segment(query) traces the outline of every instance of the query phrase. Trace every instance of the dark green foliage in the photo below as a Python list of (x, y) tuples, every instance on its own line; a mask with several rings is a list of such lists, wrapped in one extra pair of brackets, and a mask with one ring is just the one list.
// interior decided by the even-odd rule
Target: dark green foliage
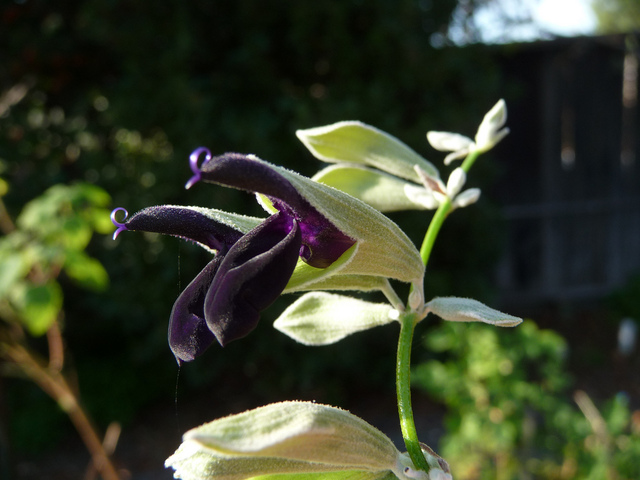
[(414, 380), (416, 384), (443, 402), (449, 409), (446, 419), (447, 434), (441, 439), (440, 452), (454, 468), (453, 473), (458, 479), (502, 479), (621, 478), (630, 480), (639, 476), (640, 470), (630, 459), (640, 448), (640, 429), (630, 410), (626, 396), (621, 394), (609, 400), (600, 413), (585, 392), (576, 392), (571, 399), (570, 381), (565, 368), (566, 342), (557, 334), (549, 330), (540, 330), (530, 320), (513, 329), (496, 329), (477, 324), (441, 324), (425, 338), (425, 349), (435, 353), (434, 358), (416, 367)]
[[(432, 33), (445, 32), (456, 1), (420, 2), (411, 0), (335, 1), (201, 1), (139, 2), (124, 0), (63, 1), (30, 0), (23, 2), (4, 2), (0, 9), (0, 152), (0, 174), (10, 187), (3, 199), (12, 217), (51, 186), (82, 181), (103, 188), (112, 198), (112, 207), (124, 206), (131, 212), (146, 206), (166, 203), (209, 206), (249, 214), (262, 214), (251, 195), (201, 184), (185, 193), (183, 187), (190, 174), (186, 157), (196, 146), (207, 145), (215, 154), (232, 150), (249, 153), (310, 175), (320, 167), (293, 135), (295, 130), (350, 119), (362, 120), (397, 136), (436, 163), (442, 157), (427, 146), (424, 132), (430, 129), (453, 129), (472, 135), (478, 119), (499, 97), (499, 72), (481, 48), (435, 49), (429, 45)], [(65, 337), (78, 372), (83, 396), (102, 425), (111, 420), (127, 420), (155, 396), (173, 399), (176, 372), (166, 341), (167, 322), (173, 301), (189, 279), (207, 262), (210, 255), (176, 239), (124, 234), (114, 243), (108, 235), (93, 237), (85, 252), (104, 265), (112, 282), (108, 292), (79, 291), (66, 277), (61, 279), (65, 311)], [(335, 386), (328, 389), (338, 393), (344, 386), (336, 380), (341, 361), (364, 364), (359, 356), (373, 355), (368, 364), (379, 365), (375, 344), (357, 345), (359, 354), (315, 354), (311, 364), (301, 364), (309, 378), (283, 374), (301, 354), (269, 327), (280, 310), (280, 304), (266, 313), (256, 333), (243, 348), (232, 348), (220, 359), (219, 350), (210, 351), (198, 367), (186, 366), (180, 382), (194, 388), (265, 363), (284, 385), (279, 396), (301, 396), (323, 381)], [(437, 253), (447, 259), (438, 264), (450, 284), (461, 285), (469, 270), (448, 268), (460, 264), (457, 246), (442, 245)], [(403, 215), (397, 218), (418, 243), (428, 223), (427, 213), (421, 223)], [(246, 377), (243, 395), (270, 389), (266, 382)], [(494, 251), (489, 241), (476, 254), (476, 265), (486, 266)], [(465, 246), (465, 261), (475, 250)], [(479, 276), (472, 283), (484, 288)]]

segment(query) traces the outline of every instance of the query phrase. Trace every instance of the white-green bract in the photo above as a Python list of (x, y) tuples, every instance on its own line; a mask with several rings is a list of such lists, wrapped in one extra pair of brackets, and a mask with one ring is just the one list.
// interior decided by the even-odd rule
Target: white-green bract
[(282, 402), (268, 405), (213, 421), (189, 431), (184, 435), (182, 446), (164, 463), (175, 470), (175, 477), (184, 480), (242, 480), (267, 476), (271, 480), (393, 480), (451, 478), (447, 465), (429, 449), (425, 450), (433, 465), (431, 475), (415, 470), (408, 457), (398, 451), (392, 441), (380, 431), (355, 415), (339, 408), (308, 402)]

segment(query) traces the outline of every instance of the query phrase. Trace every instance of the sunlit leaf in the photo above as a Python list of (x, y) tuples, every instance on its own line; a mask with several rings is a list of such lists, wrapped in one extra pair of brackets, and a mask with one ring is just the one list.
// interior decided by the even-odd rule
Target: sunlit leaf
[(42, 285), (36, 285), (28, 283), (22, 285), (17, 291), (13, 300), (24, 324), (30, 333), (35, 336), (43, 335), (50, 327), (57, 317), (62, 307), (63, 299), (62, 290), (57, 282), (52, 281)]
[(482, 322), (497, 326), (508, 327), (512, 327), (522, 323), (522, 319), (499, 311), (491, 308), (474, 299), (455, 297), (439, 297), (432, 300), (426, 304), (428, 310), (445, 320), (459, 322)]
[(416, 165), (435, 177), (439, 176), (437, 169), (430, 163), (405, 144), (396, 138), (372, 126), (356, 121), (344, 121), (330, 125), (304, 130), (299, 130), (295, 133), (313, 155), (321, 160), (334, 163), (353, 163), (374, 167), (391, 174), (419, 183), (420, 181), (414, 169)]
[(166, 461), (166, 465), (176, 469), (176, 477), (186, 480), (218, 479), (223, 480), (241, 480), (263, 475), (276, 476), (295, 474), (295, 478), (319, 479), (318, 474), (328, 474), (332, 480), (381, 480), (397, 467), (400, 454), (390, 439), (377, 429), (358, 417), (339, 408), (307, 402), (283, 402), (265, 406), (216, 420), (191, 430), (184, 435), (182, 446)]
[(109, 279), (108, 274), (105, 269), (99, 261), (90, 257), (80, 250), (76, 252), (69, 252), (66, 257), (64, 268), (67, 275), (73, 280), (81, 286), (96, 291), (103, 291), (109, 286)]
[(302, 296), (286, 309), (274, 323), (274, 327), (300, 343), (307, 345), (326, 345), (334, 343), (354, 333), (390, 323), (398, 319), (397, 313), (389, 304), (377, 304), (350, 297), (322, 292), (311, 292)]
[(395, 211), (411, 209), (424, 209), (431, 208), (428, 203), (415, 201), (418, 199), (429, 194), (424, 187), (372, 169), (358, 166), (336, 165), (325, 168), (316, 174), (312, 179), (343, 191), (361, 200), (382, 212)]
[(60, 241), (65, 247), (75, 250), (83, 250), (88, 244), (92, 235), (92, 230), (88, 223), (77, 216), (72, 217), (61, 220)]

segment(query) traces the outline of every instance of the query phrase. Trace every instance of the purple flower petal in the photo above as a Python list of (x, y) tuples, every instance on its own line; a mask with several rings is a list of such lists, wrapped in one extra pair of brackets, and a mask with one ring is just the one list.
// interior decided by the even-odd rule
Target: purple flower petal
[(355, 244), (354, 240), (343, 233), (329, 221), (301, 195), (293, 185), (270, 164), (246, 155), (235, 153), (229, 153), (208, 159), (201, 167), (199, 178), (206, 182), (219, 184), (265, 195), (270, 198), (275, 208), (300, 223), (303, 247), (299, 253), (305, 262), (314, 267), (325, 268), (331, 265), (348, 249)]
[(169, 325), (169, 345), (179, 363), (192, 361), (206, 350), (216, 339), (214, 335), (208, 328), (204, 314), (204, 301), (207, 292), (222, 260), (223, 256), (216, 256), (194, 279), (184, 290), (175, 302), (171, 313)]
[(254, 157), (238, 153), (227, 153), (210, 159), (200, 166), (200, 179), (206, 182), (218, 184), (251, 192), (256, 192), (280, 200), (295, 210), (304, 210), (308, 207), (302, 205), (306, 202), (289, 181), (281, 175), (269, 164)]
[(112, 219), (118, 228), (117, 233), (123, 230), (133, 230), (160, 233), (185, 238), (197, 242), (217, 251), (225, 251), (243, 235), (243, 233), (206, 215), (203, 211), (185, 207), (164, 205), (145, 208), (123, 222), (115, 223), (114, 215), (121, 209), (116, 209), (112, 214)]
[(234, 245), (222, 261), (204, 301), (204, 313), (209, 328), (223, 346), (233, 340), (244, 337), (256, 327), (260, 316), (260, 312), (273, 303), (283, 291), (292, 274), (298, 259), (301, 242), (301, 233), (297, 224), (282, 213), (277, 213), (249, 232)]
[(300, 252), (300, 257), (308, 264), (317, 268), (327, 268), (332, 264), (347, 250), (356, 243), (354, 240), (344, 234), (330, 223), (327, 219), (314, 209), (310, 209), (300, 224), (303, 246)]

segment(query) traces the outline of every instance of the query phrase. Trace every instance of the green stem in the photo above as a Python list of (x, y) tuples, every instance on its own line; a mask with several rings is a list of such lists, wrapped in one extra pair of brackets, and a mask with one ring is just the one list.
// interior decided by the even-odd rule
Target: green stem
[[(424, 265), (427, 266), (435, 241), (442, 225), (447, 215), (451, 209), (451, 199), (446, 199), (437, 209), (430, 223), (420, 250), (420, 254)], [(481, 153), (477, 151), (473, 151), (467, 155), (460, 167), (467, 173)]]
[(479, 156), (481, 152), (475, 151), (471, 151), (464, 160), (461, 166), (462, 170), (463, 169), (466, 174)]
[(445, 219), (451, 208), (451, 202), (448, 198), (437, 209), (431, 221), (421, 247), (420, 252), (424, 266), (427, 266), (432, 249), (441, 227)]
[[(403, 314), (400, 320), (401, 326), (398, 347), (396, 369), (396, 383), (399, 415), (402, 433), (407, 451), (415, 467), (426, 472), (430, 469), (420, 446), (415, 425), (411, 403), (410, 376), (410, 364), (413, 335), (417, 317), (415, 313)], [(430, 223), (420, 250), (420, 254), (424, 265), (427, 266), (435, 241), (444, 222), (451, 209), (451, 199), (446, 199), (437, 209)], [(461, 168), (467, 173), (479, 155), (479, 152), (471, 152), (463, 162)]]
[(400, 320), (401, 326), (397, 355), (396, 372), (396, 382), (399, 414), (400, 418), (400, 423), (405, 445), (415, 467), (426, 472), (430, 470), (420, 446), (415, 425), (411, 403), (410, 378), (410, 365), (411, 349), (416, 318), (416, 315), (410, 313), (402, 316)]

